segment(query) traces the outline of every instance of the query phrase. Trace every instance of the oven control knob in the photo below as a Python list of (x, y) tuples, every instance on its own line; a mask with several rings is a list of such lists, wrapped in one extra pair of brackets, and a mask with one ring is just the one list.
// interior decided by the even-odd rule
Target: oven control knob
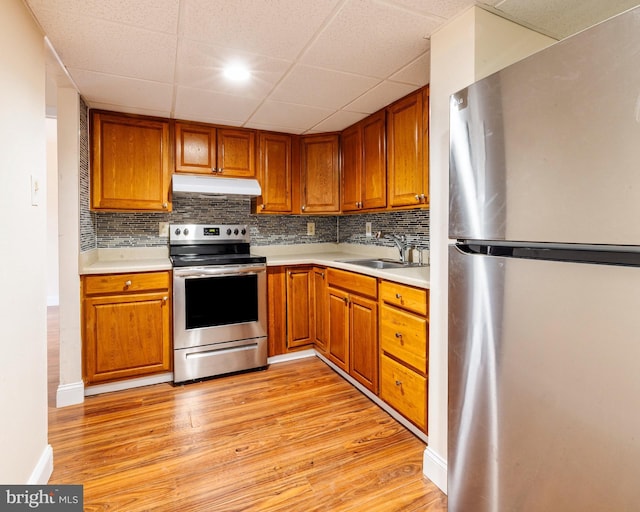
[(176, 235), (180, 235), (181, 232), (180, 228), (176, 228), (175, 233)]
[(189, 233), (189, 232), (188, 228), (184, 228), (183, 233), (186, 237)]
[(226, 232), (227, 235), (231, 235), (232, 231), (229, 227)]
[(239, 231), (237, 228), (235, 229), (234, 230), (234, 235), (238, 235)]
[(246, 234), (246, 229), (243, 228), (241, 231), (241, 234), (244, 235)]

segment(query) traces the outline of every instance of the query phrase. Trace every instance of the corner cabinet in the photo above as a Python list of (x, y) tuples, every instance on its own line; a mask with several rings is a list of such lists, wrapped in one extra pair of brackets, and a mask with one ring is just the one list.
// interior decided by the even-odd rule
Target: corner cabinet
[(344, 130), (341, 134), (341, 160), (342, 165), (341, 196), (341, 208), (343, 212), (363, 211), (387, 207), (387, 188), (385, 128), (385, 109), (372, 115)]
[(300, 209), (302, 213), (338, 213), (340, 209), (340, 192), (339, 151), (339, 135), (334, 133), (329, 135), (320, 135), (304, 136), (300, 138), (301, 178), (301, 190)]
[(82, 276), (84, 372), (85, 382), (89, 385), (171, 371), (171, 271), (99, 275)]
[(425, 87), (401, 99), (387, 107), (387, 141), (388, 205), (392, 207), (421, 206), (428, 206), (429, 202), (428, 128), (429, 96), (429, 88)]
[(378, 324), (377, 283), (376, 278), (355, 273), (329, 268), (327, 274), (328, 343), (326, 357), (342, 370), (346, 372), (372, 392), (378, 394)]
[(110, 211), (141, 211), (164, 212), (172, 211), (169, 192), (171, 172), (170, 165), (170, 152), (169, 121), (167, 120), (100, 111), (91, 111), (91, 209)]
[(179, 173), (217, 175), (228, 177), (252, 178), (256, 176), (255, 155), (256, 147), (256, 132), (252, 130), (217, 127), (213, 125), (175, 121), (175, 172)]

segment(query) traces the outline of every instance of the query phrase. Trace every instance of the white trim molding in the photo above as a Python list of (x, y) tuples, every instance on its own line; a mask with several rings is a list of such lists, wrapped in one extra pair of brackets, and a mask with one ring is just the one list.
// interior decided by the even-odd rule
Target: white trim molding
[(306, 350), (293, 352), (280, 355), (273, 356), (268, 358), (268, 364), (273, 364), (301, 359), (310, 357), (314, 357), (316, 354), (315, 350), (311, 349)]
[(84, 396), (88, 396), (110, 392), (140, 387), (162, 383), (173, 382), (173, 372), (167, 372), (160, 374), (137, 378), (130, 379), (108, 383), (89, 386), (84, 389)]
[(423, 463), (423, 474), (437, 486), (446, 494), (447, 492), (447, 461), (428, 447), (424, 450)]
[(47, 485), (53, 471), (53, 448), (48, 444), (45, 448), (39, 459), (28, 480), (27, 485)]
[(56, 407), (60, 408), (72, 405), (83, 403), (84, 399), (84, 385), (83, 381), (66, 384), (60, 384), (57, 389), (56, 398)]

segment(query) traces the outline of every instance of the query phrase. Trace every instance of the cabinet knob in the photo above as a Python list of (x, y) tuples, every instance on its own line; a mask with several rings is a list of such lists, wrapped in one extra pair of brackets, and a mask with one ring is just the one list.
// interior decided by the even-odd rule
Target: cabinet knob
[(420, 196), (422, 202), (424, 202), (426, 199), (426, 197), (424, 193), (423, 192)]
[(349, 301), (348, 297), (344, 297), (343, 300), (344, 298), (344, 303), (347, 304), (349, 303)]
[(164, 296), (162, 299), (163, 304), (164, 303), (167, 303), (168, 299), (168, 296)]
[(305, 211), (306, 207), (306, 205), (302, 205), (301, 208), (302, 211)]
[(402, 338), (403, 335), (401, 334), (403, 333), (397, 332), (395, 334), (396, 339), (397, 338)]
[(418, 194), (415, 195), (415, 200), (418, 201), (420, 201), (420, 195)]
[(402, 382), (400, 380), (396, 380), (395, 383), (396, 386), (402, 386)]
[(263, 211), (266, 207), (266, 206), (264, 203), (260, 205), (260, 207)]
[(168, 204), (169, 203), (166, 202), (162, 203), (162, 207), (163, 209), (167, 209), (168, 208)]
[(398, 299), (402, 299), (402, 295), (400, 293), (396, 293), (395, 296)]
[(131, 280), (127, 280), (127, 282), (126, 280), (124, 284), (125, 286), (126, 287), (130, 287), (132, 285), (132, 281)]

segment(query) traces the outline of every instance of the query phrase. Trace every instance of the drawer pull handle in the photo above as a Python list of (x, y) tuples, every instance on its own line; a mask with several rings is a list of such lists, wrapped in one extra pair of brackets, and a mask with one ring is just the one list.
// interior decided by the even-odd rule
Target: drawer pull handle
[(400, 380), (396, 380), (395, 383), (396, 386), (402, 386), (402, 382)]
[(167, 303), (168, 299), (168, 296), (164, 296), (162, 299), (163, 304), (164, 303)]
[(396, 293), (395, 295), (397, 299), (401, 299), (402, 297), (403, 296), (399, 293)]
[(402, 333), (398, 332), (396, 332), (395, 335), (396, 338), (399, 339), (401, 345), (403, 345), (403, 337)]
[(125, 286), (126, 287), (130, 287), (132, 285), (132, 281), (131, 280), (127, 280), (127, 282), (126, 280), (124, 284)]

